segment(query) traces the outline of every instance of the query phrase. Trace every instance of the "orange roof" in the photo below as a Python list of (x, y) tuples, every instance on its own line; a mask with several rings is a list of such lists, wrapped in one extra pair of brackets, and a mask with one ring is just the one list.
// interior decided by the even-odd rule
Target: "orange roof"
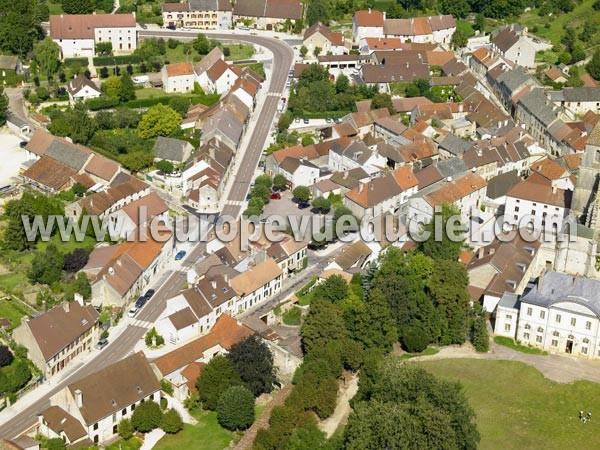
[(427, 61), (430, 66), (442, 66), (446, 63), (451, 60), (455, 57), (454, 52), (450, 51), (426, 51), (426, 55)]
[(202, 362), (193, 362), (183, 369), (181, 373), (183, 377), (187, 378), (186, 386), (187, 384), (189, 390), (191, 391), (196, 389), (196, 381), (206, 364)]
[(413, 19), (413, 29), (415, 35), (427, 35), (432, 34), (432, 30), (429, 21), (428, 17), (418, 17)]
[(307, 146), (298, 145), (289, 147), (276, 151), (272, 154), (275, 160), (280, 164), (286, 157), (297, 158), (304, 157), (310, 160), (315, 159), (319, 157), (314, 145)]
[(191, 62), (182, 62), (180, 63), (170, 64), (166, 66), (167, 75), (170, 77), (182, 76), (191, 75), (195, 72)]
[(393, 171), (393, 176), (397, 183), (403, 191), (405, 191), (418, 185), (418, 180), (409, 166), (402, 166), (402, 167)]
[(581, 76), (581, 78), (584, 83), (584, 87), (597, 87), (598, 85), (597, 81), (587, 73), (585, 73), (585, 74)]
[(469, 173), (463, 177), (453, 182), (447, 183), (436, 190), (424, 196), (425, 200), (432, 206), (438, 206), (444, 204), (451, 204), (460, 199), (485, 187), (487, 183), (483, 178), (478, 175), (473, 173)]
[(568, 192), (561, 189), (556, 189), (555, 192), (550, 184), (542, 184), (531, 181), (528, 179), (518, 183), (511, 188), (507, 194), (507, 196), (536, 202), (549, 204), (554, 206), (565, 207), (567, 203)]
[(464, 265), (467, 266), (473, 257), (474, 253), (468, 250), (462, 250), (459, 256), (459, 262)]
[(356, 11), (354, 17), (357, 26), (368, 27), (384, 27), (384, 17), (382, 12), (375, 10), (370, 9), (366, 10)]
[(579, 168), (583, 157), (583, 153), (577, 153), (573, 154), (569, 154), (564, 156), (564, 159), (567, 166), (571, 171), (575, 170)]
[(365, 39), (367, 46), (371, 49), (383, 50), (398, 49), (402, 48), (406, 45), (402, 43), (401, 38), (378, 38), (368, 37)]
[(531, 166), (531, 170), (538, 173), (544, 177), (550, 180), (557, 180), (563, 178), (568, 177), (568, 171), (563, 167), (554, 161), (548, 158), (544, 158), (544, 159), (537, 161)]

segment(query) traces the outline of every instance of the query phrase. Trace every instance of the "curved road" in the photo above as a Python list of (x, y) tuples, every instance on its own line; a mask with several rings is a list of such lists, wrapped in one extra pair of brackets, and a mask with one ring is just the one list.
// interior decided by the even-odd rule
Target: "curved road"
[[(242, 41), (262, 46), (273, 52), (273, 68), (270, 80), (265, 81), (269, 87), (258, 119), (253, 129), (247, 129), (245, 133), (253, 133), (246, 148), (241, 148), (244, 154), (222, 214), (238, 218), (241, 211), (241, 204), (245, 199), (275, 115), (279, 99), (284, 88), (289, 71), (294, 58), (293, 50), (284, 42), (274, 39), (257, 36), (208, 33), (212, 39)], [(79, 368), (60, 382), (44, 397), (21, 408), (16, 415), (0, 424), (0, 437), (12, 438), (22, 433), (37, 421), (37, 414), (49, 406), (49, 397), (67, 385), (127, 356), (146, 332), (146, 328), (130, 325), (92, 360)], [(182, 288), (186, 281), (185, 271), (178, 271), (169, 274), (152, 299), (140, 312), (136, 317), (136, 321), (154, 322), (164, 310), (166, 299), (170, 298)], [(197, 33), (162, 31), (140, 31), (140, 37), (176, 37), (180, 39), (194, 39)], [(184, 270), (192, 266), (202, 252), (202, 243), (198, 243), (190, 254), (183, 265)]]

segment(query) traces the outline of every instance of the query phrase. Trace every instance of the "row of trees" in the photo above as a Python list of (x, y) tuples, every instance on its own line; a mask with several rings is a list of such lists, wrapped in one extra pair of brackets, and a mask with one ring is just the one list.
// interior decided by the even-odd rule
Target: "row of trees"
[(163, 412), (159, 404), (152, 401), (147, 401), (137, 406), (133, 413), (131, 419), (122, 419), (117, 426), (117, 430), (120, 436), (125, 440), (129, 440), (133, 435), (134, 431), (138, 431), (142, 433), (147, 433), (157, 428), (160, 428), (167, 433), (172, 434), (178, 433), (183, 427), (183, 422), (181, 417), (177, 410), (173, 409), (169, 409)]
[(0, 346), (0, 392), (8, 394), (14, 394), (24, 387), (32, 379), (32, 373), (30, 363), (27, 358), (27, 349), (18, 345), (14, 345), (11, 349), (6, 346)]
[(205, 409), (216, 410), (219, 423), (225, 428), (231, 430), (242, 430), (247, 428), (254, 422), (254, 411), (255, 397), (271, 391), (276, 380), (272, 354), (266, 345), (258, 335), (253, 335), (233, 345), (226, 356), (216, 355), (204, 368), (196, 381), (196, 386), (199, 392), (199, 397), (193, 395), (189, 402), (192, 407), (201, 404)]
[(264, 174), (257, 177), (254, 181), (254, 186), (250, 192), (250, 199), (248, 203), (248, 207), (243, 213), (245, 217), (258, 216), (262, 214), (264, 207), (269, 201), (273, 188), (280, 191), (287, 189), (287, 179), (282, 174), (276, 174), (272, 179), (268, 174)]

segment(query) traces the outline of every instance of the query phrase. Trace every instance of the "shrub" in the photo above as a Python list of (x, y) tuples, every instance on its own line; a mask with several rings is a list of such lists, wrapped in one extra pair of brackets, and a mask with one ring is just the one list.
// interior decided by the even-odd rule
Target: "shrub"
[(429, 336), (427, 334), (422, 328), (417, 326), (413, 326), (404, 333), (402, 337), (402, 342), (406, 350), (411, 353), (417, 353), (421, 352), (426, 349), (430, 342)]
[(88, 67), (89, 63), (88, 58), (82, 57), (74, 57), (72, 58), (65, 58), (63, 62), (64, 66), (68, 68), (70, 68), (74, 65), (78, 65), (81, 67)]
[[(101, 56), (93, 58), (94, 66), (110, 66), (132, 64), (138, 64), (141, 62), (141, 58), (137, 55), (121, 55), (117, 56)], [(85, 60), (87, 63), (87, 58)]]
[(119, 97), (114, 97), (102, 96), (97, 98), (88, 99), (86, 102), (88, 107), (90, 111), (94, 111), (111, 108), (115, 107), (119, 105)]
[(217, 418), (220, 425), (229, 430), (243, 430), (249, 427), (254, 422), (254, 404), (255, 402), (253, 394), (245, 386), (232, 386), (223, 393), (219, 399), (217, 407)]
[(46, 441), (46, 443), (45, 447), (49, 450), (62, 450), (66, 449), (66, 445), (64, 441), (62, 439), (58, 438), (54, 438)]
[(174, 395), (172, 394), (174, 393), (172, 384), (167, 381), (168, 380), (162, 379), (160, 382), (161, 386), (161, 390), (165, 393), (170, 396)]
[(164, 414), (162, 419), (161, 426), (162, 430), (170, 434), (175, 434), (179, 432), (183, 427), (183, 422), (179, 412), (174, 409), (168, 409)]
[(155, 402), (151, 401), (146, 401), (138, 406), (135, 410), (131, 418), (131, 426), (138, 431), (145, 433), (153, 430), (161, 425), (163, 415), (159, 405)]
[(130, 419), (124, 418), (119, 422), (118, 427), (118, 433), (121, 438), (125, 440), (129, 440), (133, 435), (134, 430)]
[(145, 338), (145, 342), (147, 346), (154, 346), (158, 347), (164, 344), (164, 339), (162, 336), (158, 334), (157, 330), (153, 327), (146, 335)]
[(0, 367), (4, 367), (10, 365), (14, 359), (13, 355), (8, 346), (4, 345), (3, 345), (1, 346), (0, 347)]

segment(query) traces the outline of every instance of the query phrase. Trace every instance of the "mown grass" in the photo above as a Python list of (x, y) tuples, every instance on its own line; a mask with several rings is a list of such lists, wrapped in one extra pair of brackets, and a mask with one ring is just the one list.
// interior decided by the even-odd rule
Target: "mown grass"
[(182, 450), (222, 450), (230, 444), (234, 434), (219, 425), (216, 412), (208, 411), (195, 411), (192, 413), (198, 421), (197, 425), (184, 424), (183, 430), (174, 435), (167, 435), (160, 440), (154, 448), (154, 450), (171, 450), (175, 449)]
[(475, 409), (477, 426), (481, 436), (479, 448), (483, 450), (560, 449), (600, 449), (600, 422), (593, 420), (585, 425), (579, 421), (579, 411), (591, 412), (595, 419), (600, 413), (600, 384), (584, 381), (567, 384), (561, 384), (546, 379), (535, 368), (519, 362), (463, 359), (450, 359), (446, 360), (426, 361), (416, 363), (442, 378), (460, 381), (471, 406)]
[(430, 347), (419, 353), (405, 353), (397, 357), (400, 359), (409, 359), (422, 356), (430, 356), (439, 353), (439, 350), (436, 348)]
[(511, 338), (500, 336), (495, 336), (494, 341), (495, 343), (512, 349), (524, 353), (538, 355), (547, 355), (547, 352), (534, 347), (525, 346), (517, 343)]

